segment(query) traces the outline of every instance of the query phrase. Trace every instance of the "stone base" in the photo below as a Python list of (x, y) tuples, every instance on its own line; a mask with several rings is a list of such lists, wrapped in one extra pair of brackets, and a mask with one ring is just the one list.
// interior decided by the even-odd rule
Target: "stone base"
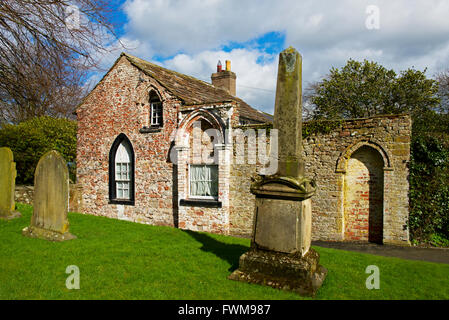
[(43, 239), (51, 241), (62, 241), (74, 239), (78, 238), (74, 235), (68, 232), (64, 233), (61, 233), (54, 231), (33, 226), (30, 226), (23, 229), (22, 232), (23, 235), (28, 237), (35, 238)]
[(384, 245), (392, 245), (399, 246), (410, 247), (411, 245), (410, 241), (408, 240), (403, 241), (401, 240), (388, 240), (384, 239), (383, 242)]
[(6, 220), (10, 220), (12, 219), (21, 217), (21, 213), (17, 211), (12, 211), (10, 215), (6, 216), (0, 216), (0, 219)]
[(289, 254), (272, 251), (265, 251), (256, 249), (252, 249), (241, 256), (239, 262), (239, 269), (235, 270), (228, 278), (228, 279), (269, 286), (278, 289), (293, 291), (303, 296), (314, 296), (322, 284), (327, 274), (327, 269), (319, 264), (319, 253), (310, 248), (303, 258), (296, 254)]

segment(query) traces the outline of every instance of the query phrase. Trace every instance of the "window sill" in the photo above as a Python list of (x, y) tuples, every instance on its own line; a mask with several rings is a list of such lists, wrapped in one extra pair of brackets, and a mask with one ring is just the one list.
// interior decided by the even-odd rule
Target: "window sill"
[(109, 204), (115, 204), (126, 205), (130, 205), (134, 206), (135, 203), (134, 200), (118, 199), (111, 199), (110, 201), (109, 199)]
[(211, 199), (181, 199), (180, 201), (180, 205), (183, 206), (187, 206), (204, 207), (221, 208), (222, 206), (222, 202), (220, 201), (215, 200)]
[(140, 133), (151, 133), (160, 132), (162, 130), (162, 126), (152, 126), (150, 127), (144, 127), (140, 129), (139, 130)]

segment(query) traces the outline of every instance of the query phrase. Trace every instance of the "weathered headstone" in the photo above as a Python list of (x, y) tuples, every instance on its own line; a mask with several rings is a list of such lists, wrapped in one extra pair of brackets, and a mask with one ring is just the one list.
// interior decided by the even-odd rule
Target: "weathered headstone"
[(256, 195), (255, 212), (253, 222), (253, 231), (251, 245), (251, 249), (240, 257), (239, 268), (230, 275), (230, 279), (271, 286), (275, 288), (294, 291), (302, 295), (314, 295), (321, 286), (327, 274), (327, 270), (319, 264), (319, 254), (310, 247), (311, 241), (311, 205), (310, 198), (315, 192), (315, 183), (304, 177), (304, 164), (302, 160), (302, 80), (301, 76), (302, 60), (300, 54), (291, 47), (280, 53), (279, 61), (274, 122), (274, 129), (278, 129), (278, 170), (276, 174), (269, 176), (260, 176), (251, 184), (251, 192)]
[(22, 216), (19, 212), (15, 211), (15, 189), (16, 169), (16, 165), (13, 159), (13, 154), (11, 150), (6, 147), (0, 148), (0, 219), (11, 219)]
[(34, 200), (33, 215), (31, 221), (31, 225), (23, 230), (23, 234), (30, 237), (39, 238), (55, 241), (61, 241), (77, 238), (69, 232), (69, 223), (67, 218), (69, 195), (69, 176), (67, 166), (63, 157), (57, 152), (53, 150), (44, 154), (39, 161), (35, 172), (34, 185), (35, 189), (34, 194)]

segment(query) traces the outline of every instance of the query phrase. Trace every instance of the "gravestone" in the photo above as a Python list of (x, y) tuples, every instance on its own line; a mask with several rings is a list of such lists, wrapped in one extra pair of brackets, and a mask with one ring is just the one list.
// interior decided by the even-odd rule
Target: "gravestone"
[(6, 147), (0, 148), (0, 219), (11, 219), (22, 216), (19, 212), (15, 211), (15, 189), (16, 169), (16, 165), (13, 159), (13, 154), (11, 150)]
[(275, 288), (294, 291), (302, 295), (313, 296), (321, 286), (327, 274), (327, 270), (319, 264), (319, 253), (310, 248), (312, 227), (311, 210), (311, 199), (316, 189), (315, 183), (304, 176), (304, 165), (302, 158), (302, 61), (300, 54), (291, 47), (280, 53), (279, 61), (274, 122), (273, 128), (278, 130), (278, 169), (275, 175), (267, 176), (259, 176), (251, 185), (250, 191), (256, 196), (251, 249), (240, 257), (239, 268), (230, 275), (229, 279), (271, 286)]
[(34, 182), (34, 200), (33, 213), (31, 221), (31, 225), (23, 230), (23, 234), (28, 237), (39, 238), (54, 241), (61, 241), (77, 238), (69, 232), (69, 224), (67, 216), (69, 196), (69, 178), (68, 169), (65, 160), (58, 152), (53, 150), (47, 153), (40, 159), (36, 168)]

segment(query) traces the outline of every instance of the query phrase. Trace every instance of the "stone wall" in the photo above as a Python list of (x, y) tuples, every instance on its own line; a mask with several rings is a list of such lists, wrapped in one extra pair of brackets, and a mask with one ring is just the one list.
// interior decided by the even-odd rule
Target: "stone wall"
[(16, 185), (15, 190), (15, 201), (32, 205), (33, 204), (34, 194), (34, 186), (28, 186)]
[(255, 177), (257, 174), (257, 170), (256, 166), (249, 164), (234, 164), (231, 169), (230, 186), (230, 233), (239, 236), (250, 237), (252, 232), (255, 197), (250, 192), (251, 177)]
[[(83, 212), (82, 193), (82, 186), (78, 184), (69, 184), (69, 212)], [(33, 205), (34, 195), (34, 186), (17, 185), (15, 188), (15, 201), (28, 204)]]
[[(243, 125), (238, 128), (245, 133), (245, 137), (243, 141), (234, 140), (233, 149), (233, 162), (231, 166), (230, 185), (230, 233), (237, 236), (250, 237), (252, 233), (255, 198), (249, 191), (252, 179), (256, 178), (262, 166), (259, 160), (258, 153), (259, 148), (257, 136), (257, 130), (266, 126)], [(238, 150), (238, 145), (243, 142), (244, 158), (240, 160), (237, 158)], [(253, 129), (255, 140), (251, 141), (248, 133), (248, 129)], [(269, 155), (269, 136), (267, 136), (266, 155)]]
[[(410, 117), (406, 115), (393, 115), (343, 121), (339, 127), (329, 133), (312, 134), (303, 140), (303, 156), (305, 160), (307, 176), (315, 179), (317, 183), (317, 192), (312, 198), (313, 222), (313, 240), (366, 240), (369, 232), (365, 219), (368, 211), (374, 216), (379, 214), (380, 206), (383, 213), (383, 243), (408, 244), (409, 233), (406, 227), (409, 207), (408, 198), (409, 183), (408, 178), (408, 164), (410, 157), (410, 145), (411, 123)], [(250, 177), (256, 174), (257, 166), (245, 165), (234, 165), (231, 174), (231, 233), (250, 236), (254, 204), (254, 197), (249, 191)], [(358, 161), (359, 170), (352, 170), (354, 160), (357, 156), (356, 151), (363, 147), (369, 149), (368, 161)], [(352, 207), (357, 207), (357, 202), (365, 209), (349, 217), (351, 209), (347, 204), (352, 201)], [(379, 189), (370, 191), (369, 187), (374, 185), (378, 188), (383, 188), (383, 199), (379, 199)], [(383, 177), (379, 177), (378, 159), (381, 158)], [(359, 189), (350, 180), (355, 173)], [(362, 186), (364, 179), (368, 186)]]

